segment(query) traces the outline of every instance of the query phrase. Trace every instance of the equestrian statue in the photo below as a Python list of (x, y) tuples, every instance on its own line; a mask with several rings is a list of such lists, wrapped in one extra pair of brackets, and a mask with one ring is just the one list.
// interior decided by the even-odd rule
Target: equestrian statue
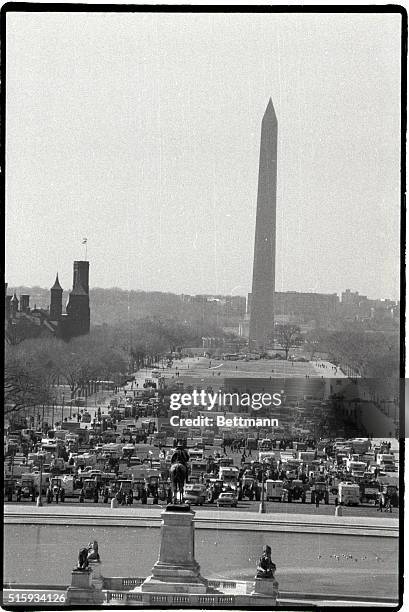
[(172, 504), (183, 503), (183, 490), (188, 478), (189, 453), (179, 442), (171, 458), (170, 476), (172, 491)]

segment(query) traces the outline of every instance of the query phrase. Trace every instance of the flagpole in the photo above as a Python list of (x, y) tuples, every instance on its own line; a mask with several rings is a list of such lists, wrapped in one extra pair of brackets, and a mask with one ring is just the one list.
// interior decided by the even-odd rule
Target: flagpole
[(85, 261), (87, 261), (87, 238), (83, 238), (82, 241), (83, 246), (84, 244), (85, 250)]

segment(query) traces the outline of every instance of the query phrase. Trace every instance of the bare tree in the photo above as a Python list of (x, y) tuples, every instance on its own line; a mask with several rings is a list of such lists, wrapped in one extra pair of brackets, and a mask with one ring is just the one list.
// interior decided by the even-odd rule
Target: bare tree
[(285, 357), (287, 361), (290, 349), (298, 347), (302, 342), (301, 330), (298, 326), (287, 324), (277, 325), (274, 330), (274, 336), (276, 340), (285, 351)]
[(16, 359), (5, 364), (4, 381), (4, 415), (18, 412), (30, 406), (42, 403), (47, 403), (49, 399), (48, 387), (45, 381), (39, 373), (28, 370), (28, 369)]

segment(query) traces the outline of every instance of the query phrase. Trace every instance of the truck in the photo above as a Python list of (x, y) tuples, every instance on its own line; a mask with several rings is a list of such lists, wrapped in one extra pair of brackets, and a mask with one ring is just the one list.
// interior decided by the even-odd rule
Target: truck
[(189, 480), (193, 481), (193, 479), (198, 481), (201, 477), (202, 474), (205, 475), (207, 471), (207, 461), (205, 460), (193, 460), (190, 464), (190, 473)]
[(199, 461), (203, 460), (204, 454), (204, 453), (203, 449), (197, 448), (190, 448), (188, 452), (189, 452), (189, 456), (191, 460), (199, 460)]
[(266, 462), (274, 464), (276, 464), (276, 456), (274, 451), (259, 451), (259, 462), (262, 463)]
[(283, 496), (284, 484), (282, 480), (274, 480), (268, 479), (265, 481), (266, 493), (266, 501), (282, 501)]
[[(40, 483), (40, 475), (41, 477), (41, 485), (42, 493), (45, 493), (50, 484), (51, 476), (52, 475), (48, 472), (43, 471), (41, 476), (40, 471), (35, 471), (28, 475), (34, 477), (33, 478), (34, 485), (37, 491), (39, 491)], [(23, 473), (22, 478), (22, 479), (27, 475)]]
[(280, 461), (284, 463), (295, 459), (297, 452), (298, 451), (287, 450), (285, 451), (280, 451)]
[(51, 486), (54, 491), (59, 489), (64, 488), (66, 498), (67, 497), (79, 497), (81, 488), (81, 479), (75, 478), (74, 476), (66, 475), (61, 475), (52, 477), (51, 482)]
[(238, 484), (238, 478), (239, 472), (238, 468), (231, 466), (227, 467), (220, 467), (218, 479), (222, 481), (224, 485), (232, 488), (236, 489)]
[(204, 484), (196, 483), (189, 483), (184, 485), (183, 497), (184, 501), (193, 504), (202, 506), (206, 499), (206, 487)]
[(303, 463), (308, 464), (312, 463), (315, 459), (315, 455), (316, 455), (315, 451), (298, 451), (298, 459), (303, 462)]
[(272, 440), (267, 438), (266, 438), (258, 442), (258, 447), (260, 451), (271, 451), (273, 446)]
[(379, 498), (380, 487), (379, 483), (375, 480), (364, 480), (359, 484), (360, 490), (360, 503), (371, 503), (375, 504)]
[(338, 503), (347, 506), (358, 506), (360, 502), (360, 488), (358, 484), (349, 482), (341, 482), (338, 486)]
[(389, 470), (384, 468), (389, 468), (389, 466), (393, 466), (393, 471), (395, 468), (395, 459), (393, 454), (389, 454), (381, 453), (377, 455), (377, 459), (376, 461), (381, 470), (387, 471)]
[(347, 469), (349, 473), (350, 473), (352, 477), (361, 477), (364, 475), (366, 468), (366, 464), (365, 462), (349, 460), (348, 458), (347, 463)]

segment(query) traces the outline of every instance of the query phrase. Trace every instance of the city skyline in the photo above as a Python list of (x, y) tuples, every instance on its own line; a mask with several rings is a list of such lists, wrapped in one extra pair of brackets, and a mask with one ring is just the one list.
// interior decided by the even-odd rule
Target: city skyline
[(190, 294), (247, 295), (251, 288), (259, 148), (259, 121), (271, 96), (280, 120), (278, 159), (276, 290), (341, 294), (347, 287), (371, 298), (398, 300), (400, 280), (400, 122), (400, 15), (233, 15), (178, 15), (159, 14), (20, 14), (7, 15), (6, 274), (10, 286), (31, 285), (50, 287), (57, 269), (63, 278), (73, 259), (82, 259), (82, 236), (88, 236), (89, 258), (93, 268), (93, 286)]
[[(104, 287), (93, 285), (91, 283), (89, 287), (90, 293), (94, 290), (117, 290), (125, 292), (158, 293), (167, 293), (182, 297), (183, 296), (206, 296), (215, 298), (220, 297), (241, 297), (247, 299), (251, 292), (244, 294), (233, 294), (204, 292), (196, 293), (183, 292), (179, 293), (157, 289), (147, 290), (137, 288), (135, 289), (129, 289), (117, 286)], [(400, 298), (394, 298), (387, 296), (374, 296), (363, 294), (355, 288), (351, 287), (347, 287), (338, 292), (331, 292), (291, 290), (275, 291), (275, 294), (287, 294), (285, 293), (329, 295), (331, 296), (336, 295), (341, 301), (342, 294), (349, 291), (353, 294), (358, 293), (360, 297), (365, 297), (370, 300), (393, 301), (400, 303)], [(8, 282), (6, 278), (7, 288), (10, 295), (17, 291), (17, 297), (21, 289), (35, 289), (48, 292), (52, 287), (52, 283), (48, 286), (42, 286), (34, 284), (17, 284)], [(71, 289), (69, 285), (65, 286), (64, 282), (59, 278), (60, 283), (62, 283), (63, 292), (69, 293)]]

